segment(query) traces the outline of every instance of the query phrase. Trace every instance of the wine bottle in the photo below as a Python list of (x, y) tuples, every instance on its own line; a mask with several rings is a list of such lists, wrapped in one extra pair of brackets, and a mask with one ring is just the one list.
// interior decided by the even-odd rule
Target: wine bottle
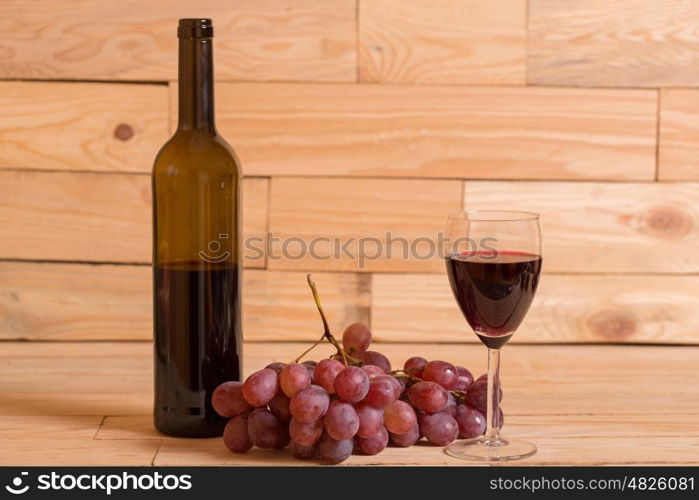
[(214, 121), (212, 23), (210, 19), (181, 19), (178, 26), (179, 50), (179, 116), (177, 130), (156, 155), (152, 175), (153, 211), (154, 338), (155, 380), (154, 423), (157, 429), (168, 435), (187, 437), (205, 437), (221, 435), (226, 420), (216, 414), (211, 405), (211, 393), (223, 381), (240, 380), (242, 355), (241, 312), (241, 170), (239, 161), (231, 147), (217, 132)]

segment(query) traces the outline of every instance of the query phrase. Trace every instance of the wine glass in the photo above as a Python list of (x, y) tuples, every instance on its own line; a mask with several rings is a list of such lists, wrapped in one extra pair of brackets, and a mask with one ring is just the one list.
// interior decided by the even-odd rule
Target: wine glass
[(487, 401), (487, 427), (484, 436), (453, 443), (445, 450), (450, 456), (470, 460), (505, 461), (528, 457), (536, 453), (536, 445), (525, 441), (507, 439), (500, 435), (499, 405), (502, 394), (499, 381), (499, 367), (500, 349), (512, 336), (526, 315), (537, 289), (542, 262), (539, 216), (535, 213), (499, 210), (481, 210), (455, 213), (448, 216), (445, 244), (446, 269), (453, 294), (466, 320), (488, 350)]

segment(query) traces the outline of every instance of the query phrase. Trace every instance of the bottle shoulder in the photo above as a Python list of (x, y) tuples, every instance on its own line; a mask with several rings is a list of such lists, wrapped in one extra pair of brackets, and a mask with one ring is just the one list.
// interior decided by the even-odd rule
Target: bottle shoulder
[(240, 162), (235, 152), (228, 142), (217, 133), (212, 134), (186, 130), (178, 130), (161, 148), (154, 159), (153, 173), (175, 169), (179, 170), (191, 168), (213, 170), (235, 170), (238, 174), (243, 175)]

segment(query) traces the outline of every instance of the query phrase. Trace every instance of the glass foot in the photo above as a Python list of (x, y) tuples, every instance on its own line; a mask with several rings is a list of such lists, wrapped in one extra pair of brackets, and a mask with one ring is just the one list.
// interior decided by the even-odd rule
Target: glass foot
[(537, 449), (535, 445), (529, 442), (521, 440), (511, 440), (501, 437), (495, 438), (489, 438), (485, 436), (456, 442), (447, 447), (445, 451), (449, 455), (463, 460), (484, 461), (509, 461), (522, 459), (531, 456), (536, 453)]

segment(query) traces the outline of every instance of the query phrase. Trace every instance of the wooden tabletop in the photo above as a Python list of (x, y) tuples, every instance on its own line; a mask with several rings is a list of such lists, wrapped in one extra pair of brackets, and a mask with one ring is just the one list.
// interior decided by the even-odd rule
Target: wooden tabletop
[[(502, 364), (505, 419), (504, 434), (529, 439), (539, 446), (538, 454), (517, 464), (539, 465), (699, 464), (699, 346), (547, 346), (511, 345), (504, 348)], [(168, 438), (155, 432), (151, 423), (152, 378), (150, 342), (4, 342), (0, 346), (0, 465), (305, 465), (284, 451), (255, 450), (239, 456), (226, 451), (220, 439), (197, 440)], [(477, 375), (485, 371), (486, 351), (481, 345), (437, 344), (384, 344), (377, 347), (388, 355), (396, 366), (412, 355), (455, 362), (470, 368)], [(469, 465), (446, 455), (441, 447), (421, 445), (405, 449), (389, 448), (377, 456), (352, 456), (346, 464)], [(248, 374), (274, 360), (288, 361), (301, 352), (307, 344), (289, 343), (247, 343), (244, 357)], [(314, 359), (330, 352), (326, 345), (320, 347)]]

